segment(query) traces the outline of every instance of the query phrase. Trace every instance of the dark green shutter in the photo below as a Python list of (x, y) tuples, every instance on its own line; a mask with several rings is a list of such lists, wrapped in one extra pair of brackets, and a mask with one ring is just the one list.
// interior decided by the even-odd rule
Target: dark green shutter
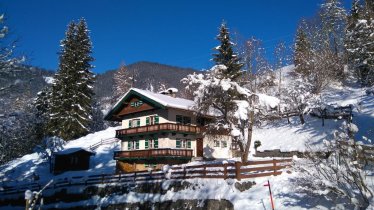
[(133, 127), (132, 126), (131, 120), (129, 120), (129, 128)]
[(147, 139), (145, 139), (145, 149), (148, 149), (149, 147), (149, 140)]
[(189, 140), (187, 140), (187, 148), (191, 148), (191, 141)]
[(159, 116), (157, 114), (155, 117), (155, 124), (159, 124)]
[(154, 148), (158, 148), (158, 139), (157, 136), (154, 140)]
[(139, 149), (139, 140), (136, 140), (136, 149)]
[(132, 149), (130, 143), (132, 142), (128, 141), (127, 144), (128, 142), (128, 150), (131, 150)]
[(149, 125), (150, 123), (150, 118), (148, 117), (146, 117), (146, 125)]
[(178, 138), (176, 141), (176, 148), (181, 148), (181, 142)]
[(137, 127), (141, 126), (140, 125), (140, 120), (137, 120)]

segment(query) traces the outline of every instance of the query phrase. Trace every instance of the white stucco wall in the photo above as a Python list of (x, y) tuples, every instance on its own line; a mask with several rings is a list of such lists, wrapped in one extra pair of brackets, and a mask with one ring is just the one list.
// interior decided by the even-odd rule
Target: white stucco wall
[[(230, 148), (231, 144), (231, 138), (230, 136), (218, 135), (216, 136), (206, 135), (203, 140), (203, 145), (204, 157), (209, 158), (213, 158), (222, 159), (231, 158), (233, 157), (232, 152)], [(226, 141), (228, 147), (222, 148), (222, 142), (220, 142), (220, 147), (215, 147), (214, 142), (214, 140), (221, 141)]]

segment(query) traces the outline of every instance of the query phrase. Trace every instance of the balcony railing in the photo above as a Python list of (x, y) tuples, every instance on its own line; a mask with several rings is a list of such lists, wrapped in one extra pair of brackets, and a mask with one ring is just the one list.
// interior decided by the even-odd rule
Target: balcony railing
[(163, 148), (160, 148), (156, 149), (139, 150), (123, 151), (115, 151), (114, 154), (114, 159), (117, 160), (122, 158), (127, 159), (125, 158), (132, 159), (145, 159), (155, 157), (177, 157), (192, 158), (193, 156), (193, 150), (191, 149), (179, 149)]
[(163, 123), (161, 124), (150, 125), (131, 128), (116, 130), (116, 137), (120, 137), (124, 135), (136, 134), (141, 133), (153, 132), (164, 131), (176, 132), (195, 133), (201, 133), (201, 128), (197, 126), (187, 125), (178, 124), (172, 123)]

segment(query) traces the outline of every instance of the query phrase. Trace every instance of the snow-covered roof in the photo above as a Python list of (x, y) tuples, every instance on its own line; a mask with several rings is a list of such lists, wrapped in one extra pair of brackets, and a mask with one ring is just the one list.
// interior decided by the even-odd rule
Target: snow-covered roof
[(74, 153), (82, 150), (86, 152), (94, 154), (95, 153), (87, 149), (79, 147), (75, 147), (73, 148), (68, 148), (58, 152), (54, 153), (56, 155), (66, 155)]
[(118, 101), (110, 110), (104, 119), (110, 119), (112, 114), (118, 106), (120, 106), (129, 95), (135, 93), (139, 94), (159, 104), (164, 107), (180, 109), (192, 111), (194, 111), (193, 107), (194, 105), (194, 101), (182, 98), (174, 97), (167, 95), (159, 93), (156, 93), (149, 91), (136, 88), (131, 88), (128, 92), (123, 95)]
[(156, 93), (149, 91), (139, 89), (135, 88), (133, 88), (131, 89), (157, 102), (161, 104), (166, 107), (176, 108), (181, 109), (189, 110), (193, 110), (192, 108), (194, 104), (194, 101), (182, 98), (173, 97), (168, 95)]

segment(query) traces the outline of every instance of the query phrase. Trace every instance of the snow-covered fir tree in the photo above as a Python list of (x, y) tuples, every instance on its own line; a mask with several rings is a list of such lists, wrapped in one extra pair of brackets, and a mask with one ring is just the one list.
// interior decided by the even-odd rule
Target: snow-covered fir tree
[(349, 19), (349, 25), (347, 28), (346, 34), (345, 41), (349, 63), (359, 81), (363, 85), (368, 85), (370, 86), (374, 84), (374, 21), (374, 17), (371, 17), (371, 9), (367, 7), (362, 6), (359, 1), (354, 1)]
[(90, 64), (93, 60), (91, 55), (92, 51), (92, 46), (88, 32), (86, 21), (82, 18), (77, 25), (75, 22), (70, 23), (66, 32), (66, 38), (61, 41), (61, 47), (59, 69), (55, 76), (55, 81), (52, 87), (50, 102), (50, 119), (48, 124), (48, 128), (51, 134), (62, 138), (66, 140), (70, 140), (84, 135), (88, 133), (89, 129), (88, 127), (92, 120), (92, 98), (93, 94), (92, 87), (94, 76), (91, 70), (94, 67)]
[(299, 26), (296, 33), (296, 37), (294, 49), (294, 59), (295, 71), (305, 76), (306, 76), (310, 75), (312, 66), (311, 68), (311, 52), (311, 45), (308, 37), (306, 33), (304, 28), (305, 24), (303, 21)]
[(51, 92), (49, 87), (48, 87), (39, 92), (38, 93), (33, 105), (34, 105), (36, 112), (37, 121), (38, 131), (39, 132), (41, 137), (47, 136), (48, 134), (47, 124), (48, 122), (50, 110), (50, 102)]
[(335, 54), (339, 54), (343, 53), (344, 47), (344, 38), (347, 16), (346, 11), (340, 0), (326, 0), (321, 6), (320, 14), (321, 16), (323, 32), (326, 37), (325, 42), (334, 52)]
[(217, 40), (220, 41), (220, 45), (215, 48), (218, 52), (215, 54), (213, 54), (213, 61), (218, 65), (223, 65), (227, 67), (228, 68), (224, 70), (220, 69), (225, 72), (220, 72), (222, 73), (222, 77), (230, 78), (234, 80), (238, 78), (242, 73), (241, 68), (243, 65), (240, 61), (239, 57), (235, 54), (233, 50), (233, 45), (235, 45), (231, 42), (229, 32), (225, 22), (223, 22), (220, 27), (219, 31), (220, 31), (218, 35), (217, 36)]
[[(226, 26), (222, 24), (220, 31), (219, 39), (221, 43), (220, 47), (217, 47), (218, 53), (214, 54), (216, 65), (206, 74), (195, 74), (189, 75), (183, 81), (187, 84), (187, 88), (190, 87), (196, 88), (194, 92), (194, 99), (196, 108), (199, 113), (204, 115), (213, 113), (217, 116), (212, 123), (208, 125), (209, 132), (214, 132), (222, 129), (229, 130), (234, 141), (238, 144), (242, 161), (247, 161), (251, 143), (254, 112), (251, 99), (253, 94), (247, 89), (240, 86), (237, 81), (238, 77), (242, 74), (241, 64), (232, 50), (231, 44)], [(230, 68), (222, 64), (224, 63), (231, 66), (231, 70)]]

